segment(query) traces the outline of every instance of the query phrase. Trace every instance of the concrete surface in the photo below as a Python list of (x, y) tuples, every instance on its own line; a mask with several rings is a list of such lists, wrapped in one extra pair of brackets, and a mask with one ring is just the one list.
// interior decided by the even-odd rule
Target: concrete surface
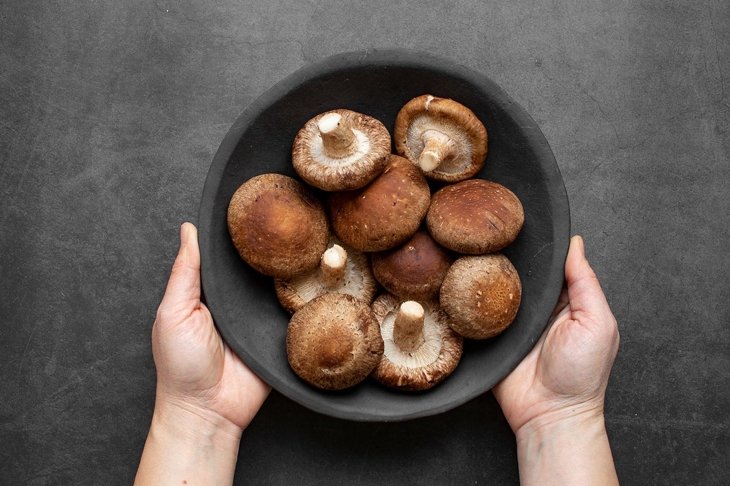
[[(620, 323), (622, 342), (607, 396), (607, 424), (619, 474), (624, 484), (730, 484), (730, 440), (729, 238), (730, 2), (603, 1), (501, 2), (342, 2), (280, 1), (26, 2), (10, 0), (0, 5), (0, 450), (0, 484), (125, 484), (133, 479), (153, 405), (154, 377), (148, 334), (176, 247), (178, 223), (195, 218), (206, 171), (219, 142), (242, 109), (273, 83), (307, 63), (338, 52), (370, 47), (401, 47), (431, 51), (481, 71), (503, 86), (539, 122), (556, 155), (570, 196), (574, 230), (586, 237), (587, 249)], [(320, 417), (274, 394), (244, 436), (236, 480), (242, 484), (516, 484), (515, 447), (511, 433), (490, 394), (441, 416), (400, 424), (364, 425)]]

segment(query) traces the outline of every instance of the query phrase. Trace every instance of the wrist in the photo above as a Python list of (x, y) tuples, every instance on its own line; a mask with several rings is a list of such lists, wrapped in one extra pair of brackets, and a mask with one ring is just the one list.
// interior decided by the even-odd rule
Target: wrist
[(209, 442), (221, 447), (229, 448), (233, 446), (237, 449), (242, 433), (242, 429), (217, 413), (193, 403), (166, 395), (157, 393), (151, 426), (161, 429), (185, 442), (196, 441)]
[(151, 425), (135, 482), (136, 485), (159, 484), (231, 484), (235, 468), (241, 434), (241, 429), (225, 419), (210, 411), (185, 402), (158, 395), (156, 401)]
[(605, 434), (605, 424), (602, 404), (598, 405), (585, 403), (579, 405), (562, 407), (545, 412), (530, 419), (515, 431), (515, 435), (518, 442), (535, 437), (545, 437), (566, 434), (572, 434), (583, 431), (601, 431)]
[(536, 484), (545, 485), (603, 485), (618, 484), (605, 426), (603, 407), (570, 407), (545, 413), (525, 423), (516, 433), (521, 484), (528, 485)]

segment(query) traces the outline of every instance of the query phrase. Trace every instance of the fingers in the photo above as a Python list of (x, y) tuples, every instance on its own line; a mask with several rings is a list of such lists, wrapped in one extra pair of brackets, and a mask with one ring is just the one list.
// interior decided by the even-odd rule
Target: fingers
[(184, 223), (180, 229), (180, 246), (178, 254), (174, 263), (164, 296), (160, 305), (160, 309), (175, 314), (191, 312), (197, 308), (200, 303), (200, 256), (198, 244), (197, 230), (192, 223)]
[(580, 313), (584, 312), (590, 315), (603, 317), (612, 316), (608, 303), (596, 275), (585, 257), (585, 250), (583, 238), (576, 234), (571, 240), (565, 267), (565, 273), (568, 297), (572, 311)]

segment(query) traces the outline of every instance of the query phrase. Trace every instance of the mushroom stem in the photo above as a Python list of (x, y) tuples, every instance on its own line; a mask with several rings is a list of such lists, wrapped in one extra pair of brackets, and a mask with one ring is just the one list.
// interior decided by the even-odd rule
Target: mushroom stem
[(452, 139), (447, 135), (435, 130), (426, 130), (422, 136), (425, 144), (424, 148), (419, 157), (418, 164), (424, 172), (429, 172), (434, 170), (443, 162), (448, 159), (453, 157), (456, 153), (456, 145)]
[(423, 308), (418, 302), (412, 301), (407, 301), (402, 303), (396, 315), (393, 331), (393, 339), (396, 346), (404, 352), (410, 353), (418, 349), (425, 341), (423, 334), (423, 329), (425, 313)]
[(347, 252), (340, 246), (335, 244), (323, 253), (320, 263), (321, 279), (325, 287), (332, 288), (337, 287), (342, 281), (345, 275), (347, 259)]
[(344, 158), (354, 153), (357, 147), (357, 138), (350, 124), (339, 113), (327, 113), (321, 117), (318, 123), (318, 127), (322, 138), (324, 151), (327, 156), (333, 158)]

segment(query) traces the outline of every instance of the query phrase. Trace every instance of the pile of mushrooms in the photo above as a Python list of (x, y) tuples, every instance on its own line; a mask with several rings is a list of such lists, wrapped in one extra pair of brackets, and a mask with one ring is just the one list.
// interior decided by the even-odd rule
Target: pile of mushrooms
[[(303, 182), (281, 174), (263, 174), (246, 181), (235, 191), (228, 208), (228, 226), (233, 244), (243, 260), (260, 273), (273, 278), (276, 295), (284, 309), (292, 314), (286, 337), (287, 358), (292, 369), (302, 380), (325, 391), (353, 387), (369, 377), (388, 387), (410, 391), (430, 389), (451, 375), (461, 360), (464, 339), (482, 340), (500, 334), (514, 321), (521, 302), (521, 281), (513, 265), (500, 251), (515, 240), (524, 223), (523, 207), (514, 192), (496, 182), (473, 178), (484, 165), (487, 152), (487, 129), (473, 112), (454, 100), (425, 95), (409, 100), (397, 114), (392, 140), (386, 127), (375, 118), (343, 108), (319, 114), (304, 124), (292, 144), (292, 166)], [(319, 199), (307, 185), (325, 192), (326, 197)]]

